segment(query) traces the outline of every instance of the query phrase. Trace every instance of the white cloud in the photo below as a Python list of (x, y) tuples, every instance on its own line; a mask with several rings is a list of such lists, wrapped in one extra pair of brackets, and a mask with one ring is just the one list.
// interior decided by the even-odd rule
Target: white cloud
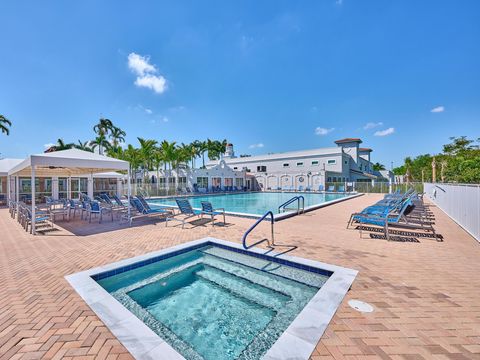
[(392, 127), (389, 128), (384, 130), (375, 131), (374, 136), (379, 136), (381, 137), (390, 135), (394, 133), (395, 131), (396, 130)]
[(169, 122), (169, 118), (165, 116), (164, 116), (160, 119), (164, 122)]
[(45, 150), (53, 146), (55, 146), (55, 144), (53, 143), (47, 143), (43, 145)]
[(383, 125), (383, 122), (376, 122), (378, 123), (373, 122), (369, 122), (362, 128), (366, 130), (375, 128)]
[(148, 73), (153, 73), (157, 72), (157, 70), (154, 65), (150, 64), (149, 62), (150, 58), (147, 56), (142, 56), (135, 53), (130, 53), (128, 56), (128, 65), (131, 70), (136, 74), (139, 76), (143, 76)]
[(151, 109), (145, 108), (145, 112), (148, 114), (152, 114), (153, 112)]
[(164, 92), (166, 89), (166, 80), (163, 76), (159, 75), (160, 76), (148, 74), (147, 75), (139, 77), (138, 76), (134, 84), (138, 86), (139, 87), (145, 87), (151, 89), (155, 92), (160, 94)]
[(328, 134), (334, 130), (334, 128), (329, 128), (331, 129), (326, 128), (318, 127), (315, 130), (315, 134), (318, 135), (323, 136)]
[(343, 4), (343, 0), (337, 0), (334, 2), (338, 5), (342, 5)]
[(436, 107), (435, 107), (432, 109), (431, 110), (432, 113), (440, 113), (445, 111), (445, 107), (443, 106), (438, 106)]
[(264, 146), (264, 144), (262, 143), (256, 143), (258, 144), (253, 144), (249, 146), (250, 149), (261, 148), (265, 147)]
[(137, 77), (135, 81), (135, 85), (139, 87), (145, 87), (150, 89), (157, 93), (161, 94), (166, 91), (167, 87), (167, 83), (166, 79), (162, 75), (158, 74), (158, 70), (154, 65), (150, 63), (150, 58), (147, 56), (142, 56), (133, 52), (128, 55), (128, 67)]

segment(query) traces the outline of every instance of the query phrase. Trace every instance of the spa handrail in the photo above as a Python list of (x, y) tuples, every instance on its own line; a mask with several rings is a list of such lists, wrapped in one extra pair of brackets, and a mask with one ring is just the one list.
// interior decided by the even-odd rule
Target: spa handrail
[[(257, 245), (265, 241), (267, 241), (267, 242), (269, 246), (273, 246), (274, 244), (274, 215), (272, 211), (268, 211), (251, 226), (244, 234), (242, 238), (243, 248), (248, 249)], [(251, 245), (247, 246), (246, 241), (247, 237), (253, 229), (269, 216), (270, 214), (271, 230), (271, 238), (272, 238), (271, 242), (267, 239), (263, 239)]]

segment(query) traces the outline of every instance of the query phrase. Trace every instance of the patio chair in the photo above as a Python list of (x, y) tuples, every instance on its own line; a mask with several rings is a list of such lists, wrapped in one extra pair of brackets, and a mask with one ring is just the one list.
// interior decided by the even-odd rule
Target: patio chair
[(319, 185), (318, 188), (318, 192), (324, 192), (325, 188), (324, 189), (324, 185)]
[(333, 192), (337, 191), (335, 189), (335, 185), (329, 185), (327, 189), (327, 192)]
[(214, 209), (211, 203), (207, 201), (203, 201), (201, 202), (202, 208), (201, 215), (202, 219), (204, 214), (210, 216), (212, 222), (212, 226), (214, 226), (214, 222), (216, 214), (217, 215), (223, 215), (223, 223), (224, 225), (226, 223), (225, 218), (225, 212), (224, 208), (216, 208)]
[[(173, 220), (179, 221), (182, 222), (182, 229), (184, 229), (184, 226), (187, 220), (191, 218), (200, 216), (201, 215), (201, 211), (197, 211), (193, 209), (188, 199), (175, 199), (176, 202), (179, 209), (180, 213), (170, 216), (166, 218), (166, 226), (168, 226), (168, 221)], [(182, 216), (182, 218), (177, 218), (177, 216)]]
[(113, 221), (113, 212), (111, 208), (112, 207), (108, 207), (102, 206), (99, 202), (95, 201), (91, 201), (86, 203), (86, 208), (85, 210), (87, 214), (86, 214), (89, 220), (89, 223), (91, 223), (92, 214), (96, 216), (99, 215), (99, 223), (101, 223), (103, 219), (103, 214), (108, 212), (111, 216), (111, 220)]
[(345, 190), (345, 186), (343, 185), (339, 185), (338, 190), (338, 192), (343, 193), (347, 192)]

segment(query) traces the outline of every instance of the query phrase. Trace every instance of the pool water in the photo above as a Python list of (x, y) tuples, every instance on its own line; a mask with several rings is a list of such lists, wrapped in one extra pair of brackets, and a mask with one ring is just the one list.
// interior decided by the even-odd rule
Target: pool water
[(162, 338), (187, 359), (221, 360), (226, 359), (259, 359), (275, 342), (320, 288), (327, 280), (330, 274), (316, 273), (256, 257), (215, 245), (207, 245), (178, 255), (98, 280), (96, 281)]
[[(253, 193), (248, 193), (196, 196), (188, 197), (191, 203), (193, 208), (201, 209), (201, 201), (207, 201), (211, 202), (214, 208), (224, 208), (226, 212), (235, 213), (240, 213), (256, 215), (262, 215), (268, 211), (278, 212), (279, 206), (293, 197), (301, 194), (305, 199), (305, 208), (311, 206), (318, 205), (330, 201), (346, 197), (346, 194), (305, 193), (277, 192), (255, 192)], [(165, 198), (163, 199), (149, 199), (148, 202), (154, 205), (161, 205), (176, 206), (175, 198)], [(292, 203), (291, 208), (297, 205)]]

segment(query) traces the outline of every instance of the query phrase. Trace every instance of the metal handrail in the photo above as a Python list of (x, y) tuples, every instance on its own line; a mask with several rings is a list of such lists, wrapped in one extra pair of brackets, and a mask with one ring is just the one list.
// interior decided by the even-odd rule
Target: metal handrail
[[(270, 246), (274, 246), (274, 215), (272, 211), (268, 211), (251, 226), (244, 234), (242, 238), (243, 248), (248, 249), (257, 245), (265, 241), (267, 241), (268, 245)], [(250, 232), (269, 215), (270, 215), (271, 219), (270, 218), (271, 224), (271, 235), (272, 239), (271, 244), (268, 239), (263, 239), (249, 246), (246, 245), (246, 239)]]
[[(279, 206), (278, 208), (278, 212), (280, 213), (282, 209), (285, 210), (286, 206), (296, 201), (298, 202), (297, 205), (297, 214), (301, 213), (300, 212), (300, 209), (301, 207), (303, 213), (304, 209), (304, 205), (305, 201), (304, 196), (300, 195), (292, 198), (287, 201)], [(302, 200), (302, 206), (300, 207), (300, 199)]]

